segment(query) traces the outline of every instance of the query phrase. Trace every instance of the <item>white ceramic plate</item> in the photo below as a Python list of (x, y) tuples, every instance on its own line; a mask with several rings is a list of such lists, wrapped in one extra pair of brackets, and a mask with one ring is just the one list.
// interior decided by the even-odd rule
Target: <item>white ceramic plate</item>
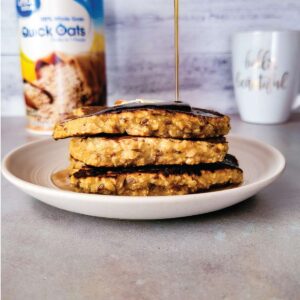
[(219, 191), (179, 196), (155, 196), (147, 197), (113, 196), (78, 193), (58, 189), (51, 181), (51, 174), (67, 166), (68, 162), (68, 140), (53, 141), (51, 138), (27, 144), (16, 149), (10, 153), (4, 158), (2, 166), (3, 175), (13, 184), (31, 196), (50, 205), (66, 210), (87, 215), (111, 218), (130, 219), (159, 219), (181, 217), (206, 213), (227, 207), (242, 201), (252, 196), (275, 180), (283, 172), (285, 165), (285, 160), (282, 154), (274, 148), (259, 141), (238, 136), (229, 136), (230, 153), (237, 157), (244, 172), (244, 183), (238, 187)]

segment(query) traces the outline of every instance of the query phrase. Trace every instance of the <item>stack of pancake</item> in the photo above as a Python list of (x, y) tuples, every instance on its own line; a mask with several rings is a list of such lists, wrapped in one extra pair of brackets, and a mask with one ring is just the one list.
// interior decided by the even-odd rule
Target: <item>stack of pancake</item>
[(187, 104), (170, 102), (145, 103), (131, 102), (122, 105), (110, 107), (85, 107), (77, 109), (68, 119), (56, 125), (53, 134), (54, 139), (72, 137), (69, 148), (70, 154), (70, 164), (69, 171), (71, 184), (78, 192), (118, 195), (144, 196), (149, 195), (173, 195), (186, 194), (206, 191), (216, 188), (240, 184), (243, 179), (243, 172), (238, 166), (238, 162), (234, 156), (227, 154), (228, 146), (225, 136), (230, 130), (230, 118), (216, 112), (191, 107)]

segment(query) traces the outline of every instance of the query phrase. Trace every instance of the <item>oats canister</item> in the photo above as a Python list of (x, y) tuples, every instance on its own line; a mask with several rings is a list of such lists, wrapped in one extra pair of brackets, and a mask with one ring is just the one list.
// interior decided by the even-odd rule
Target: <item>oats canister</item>
[(21, 66), (28, 124), (28, 129), (35, 132), (46, 133), (51, 132), (54, 124), (58, 121), (63, 120), (70, 111), (76, 107), (94, 105), (106, 105), (105, 47), (103, 24), (103, 0), (16, 0), (16, 7), (19, 19), (20, 49)]

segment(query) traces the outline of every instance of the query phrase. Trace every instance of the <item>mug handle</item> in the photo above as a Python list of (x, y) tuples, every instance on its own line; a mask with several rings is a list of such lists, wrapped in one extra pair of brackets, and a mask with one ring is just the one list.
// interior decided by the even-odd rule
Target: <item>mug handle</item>
[(292, 106), (292, 111), (294, 111), (300, 108), (300, 78), (298, 81), (298, 93), (295, 98)]
[(292, 110), (296, 110), (300, 108), (300, 95), (299, 93), (296, 97), (292, 106)]
[(300, 81), (299, 79), (298, 88), (298, 92), (297, 96), (296, 96), (292, 106), (292, 110), (296, 110), (300, 108)]

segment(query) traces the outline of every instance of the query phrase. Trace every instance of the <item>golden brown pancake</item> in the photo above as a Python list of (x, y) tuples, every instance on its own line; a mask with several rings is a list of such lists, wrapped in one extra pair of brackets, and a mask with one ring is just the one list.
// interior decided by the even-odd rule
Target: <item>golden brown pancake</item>
[(216, 112), (197, 108), (193, 108), (186, 104), (181, 103), (177, 104), (173, 102), (161, 102), (159, 103), (129, 103), (117, 106), (105, 108), (105, 107), (82, 109), (77, 110), (71, 117), (60, 123), (56, 124), (53, 134), (54, 139), (58, 139), (70, 137), (82, 137), (93, 136), (101, 134), (116, 135), (126, 135), (148, 137), (181, 138), (179, 139), (194, 138), (205, 138), (222, 136), (227, 134), (230, 130), (229, 117)]
[(70, 181), (77, 191), (87, 193), (91, 193), (111, 195), (146, 196), (169, 195), (180, 195), (208, 191), (214, 188), (236, 185), (240, 184), (243, 180), (243, 172), (238, 166), (237, 160), (231, 155), (226, 155), (224, 161), (220, 163), (191, 165), (177, 166), (179, 165), (165, 166), (150, 166), (123, 168), (98, 168), (87, 166), (71, 158), (70, 173)]
[(187, 164), (189, 165), (203, 163), (213, 163), (223, 160), (228, 150), (228, 145), (225, 138), (221, 138), (204, 140), (184, 140), (164, 138), (120, 136), (112, 138), (103, 137), (83, 138), (72, 138), (70, 143), (69, 152), (72, 157), (88, 165), (98, 167), (106, 167), (156, 165), (171, 165), (175, 164), (180, 165)]

